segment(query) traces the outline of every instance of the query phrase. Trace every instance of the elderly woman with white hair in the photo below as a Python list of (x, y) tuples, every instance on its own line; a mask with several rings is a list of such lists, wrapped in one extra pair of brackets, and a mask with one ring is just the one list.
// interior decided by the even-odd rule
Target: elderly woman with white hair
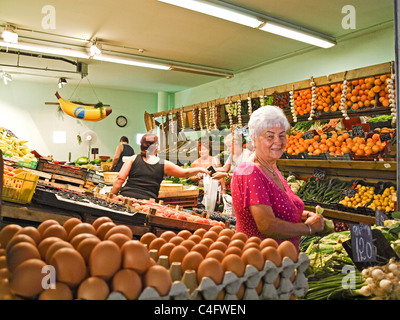
[(281, 158), (287, 144), (287, 135), (290, 125), (284, 113), (278, 106), (264, 106), (252, 113), (249, 122), (249, 132), (254, 148), (254, 153), (235, 170), (231, 183), (232, 199), (237, 221), (236, 230), (251, 236), (257, 236), (263, 239), (268, 237), (274, 239), (279, 243), (285, 240), (291, 241), (298, 249), (301, 236), (311, 234), (322, 231), (324, 226), (323, 216), (304, 210), (304, 203), (290, 188), (277, 168), (277, 160)]

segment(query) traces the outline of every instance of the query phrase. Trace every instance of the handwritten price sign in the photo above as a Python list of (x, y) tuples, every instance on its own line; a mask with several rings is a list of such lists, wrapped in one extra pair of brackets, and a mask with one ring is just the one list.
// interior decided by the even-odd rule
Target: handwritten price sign
[(375, 248), (373, 242), (371, 227), (369, 225), (361, 224), (352, 224), (350, 229), (351, 233), (351, 242), (353, 250), (353, 255), (352, 260), (355, 262), (372, 262), (376, 261), (376, 257)]

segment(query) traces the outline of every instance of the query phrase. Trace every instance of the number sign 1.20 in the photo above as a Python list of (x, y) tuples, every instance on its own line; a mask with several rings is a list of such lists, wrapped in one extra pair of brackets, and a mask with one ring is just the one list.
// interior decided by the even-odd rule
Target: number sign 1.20
[(353, 250), (353, 255), (352, 260), (355, 262), (372, 262), (376, 261), (376, 257), (375, 248), (373, 244), (372, 234), (370, 226), (365, 224), (351, 224), (351, 243)]

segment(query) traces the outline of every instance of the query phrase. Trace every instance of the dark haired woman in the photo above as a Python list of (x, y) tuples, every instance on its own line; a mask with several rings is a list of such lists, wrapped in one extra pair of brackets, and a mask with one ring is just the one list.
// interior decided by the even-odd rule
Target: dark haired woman
[(115, 154), (113, 158), (111, 169), (111, 171), (118, 172), (119, 172), (122, 167), (124, 161), (124, 157), (128, 157), (134, 155), (135, 153), (133, 148), (129, 145), (129, 141), (127, 137), (123, 135), (120, 139), (120, 144), (117, 146)]
[[(131, 197), (137, 199), (157, 199), (159, 193), (160, 185), (165, 176), (170, 176), (186, 178), (195, 175), (200, 172), (208, 174), (208, 172), (204, 167), (189, 168), (185, 169), (167, 160), (163, 160), (157, 157), (158, 149), (158, 137), (153, 134), (145, 134), (141, 140), (141, 153), (137, 155), (133, 155), (129, 160), (125, 162), (120, 171), (116, 180), (113, 185), (112, 193), (116, 195), (120, 192), (124, 196)], [(126, 185), (122, 186), (126, 180)]]

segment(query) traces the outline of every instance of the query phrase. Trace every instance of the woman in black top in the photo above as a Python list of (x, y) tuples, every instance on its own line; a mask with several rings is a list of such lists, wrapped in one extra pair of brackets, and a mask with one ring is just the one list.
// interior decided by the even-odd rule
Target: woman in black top
[(120, 144), (117, 147), (112, 163), (111, 170), (115, 172), (119, 172), (122, 167), (123, 163), (123, 157), (131, 156), (135, 154), (134, 149), (129, 145), (129, 141), (127, 137), (126, 136), (122, 136), (120, 140)]
[[(124, 196), (131, 197), (137, 199), (148, 199), (152, 198), (157, 199), (161, 183), (165, 175), (170, 176), (186, 178), (195, 175), (200, 172), (210, 174), (204, 167), (188, 168), (184, 169), (173, 163), (167, 160), (163, 160), (156, 156), (158, 149), (158, 137), (153, 134), (145, 134), (141, 140), (141, 153), (133, 156), (127, 161), (123, 165), (116, 180), (113, 185), (112, 193), (116, 195), (120, 192)], [(121, 187), (127, 178), (128, 179), (124, 187)]]

